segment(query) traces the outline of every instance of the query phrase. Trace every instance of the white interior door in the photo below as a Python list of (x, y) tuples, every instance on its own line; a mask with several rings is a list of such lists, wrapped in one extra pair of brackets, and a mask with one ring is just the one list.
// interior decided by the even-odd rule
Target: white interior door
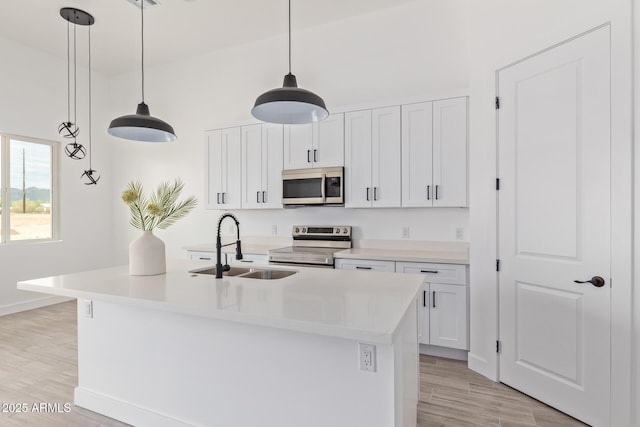
[[(500, 338), (502, 345), (500, 357), (500, 380), (505, 383), (594, 426), (610, 425), (610, 144), (610, 28), (604, 27), (524, 60), (498, 72), (499, 109), (498, 114), (498, 132), (500, 189), (498, 193), (499, 239)], [(596, 276), (602, 277), (606, 284), (599, 288), (590, 283), (578, 284), (575, 280), (587, 281)]]

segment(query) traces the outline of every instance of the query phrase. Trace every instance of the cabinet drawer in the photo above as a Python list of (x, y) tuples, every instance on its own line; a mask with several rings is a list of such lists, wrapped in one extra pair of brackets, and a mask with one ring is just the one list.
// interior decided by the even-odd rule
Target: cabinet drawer
[(458, 264), (443, 264), (427, 263), (405, 262), (396, 262), (396, 272), (412, 274), (423, 274), (428, 282), (434, 282), (446, 284), (463, 285), (467, 285), (466, 270), (467, 266)]
[(214, 252), (196, 251), (187, 251), (188, 257), (189, 259), (194, 260), (202, 260), (213, 261), (215, 262), (216, 253)]
[(361, 259), (336, 259), (335, 264), (335, 269), (342, 269), (378, 271), (391, 272), (395, 272), (395, 262), (393, 261), (365, 260)]

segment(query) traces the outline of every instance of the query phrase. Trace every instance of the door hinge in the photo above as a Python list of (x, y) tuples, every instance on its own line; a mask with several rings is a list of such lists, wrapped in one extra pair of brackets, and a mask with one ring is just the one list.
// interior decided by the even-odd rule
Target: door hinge
[(500, 269), (500, 261), (498, 258), (496, 261), (496, 271), (498, 271), (499, 273)]
[(500, 179), (498, 178), (496, 178), (496, 190), (500, 190)]
[(495, 101), (495, 109), (500, 109), (500, 98), (496, 96)]
[(501, 353), (501, 343), (498, 339), (496, 342), (496, 351), (497, 353)]

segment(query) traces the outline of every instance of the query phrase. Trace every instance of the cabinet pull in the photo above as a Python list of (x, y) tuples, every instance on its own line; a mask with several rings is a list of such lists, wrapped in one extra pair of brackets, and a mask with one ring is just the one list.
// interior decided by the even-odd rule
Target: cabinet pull
[(311, 163), (310, 156), (310, 154), (311, 150), (307, 150), (307, 162), (310, 163)]
[(244, 260), (240, 260), (240, 262), (245, 263), (252, 263), (255, 261), (251, 260), (246, 260), (242, 259)]
[(220, 194), (222, 193), (217, 193), (217, 204), (221, 204), (220, 199)]
[(211, 257), (199, 257), (199, 260), (211, 260)]
[(432, 270), (420, 270), (421, 273), (425, 273), (438, 274), (439, 272), (440, 271)]
[(366, 201), (370, 201), (370, 194), (369, 196), (370, 189), (368, 186), (366, 189)]
[(222, 195), (221, 196), (222, 204), (223, 204), (227, 203), (225, 201), (225, 197), (226, 193), (224, 192), (220, 194)]
[(314, 149), (313, 152), (313, 161), (316, 162), (317, 162), (317, 149)]
[(256, 202), (259, 203), (260, 203), (260, 197), (259, 199), (260, 193), (258, 190), (256, 193)]
[(423, 307), (427, 307), (427, 303), (426, 299), (427, 297), (426, 290), (424, 290), (423, 293)]
[(430, 185), (427, 185), (426, 190), (426, 196), (427, 200), (430, 200)]
[(435, 300), (436, 291), (433, 291), (432, 294), (432, 307), (435, 308), (436, 306), (436, 298)]
[(438, 191), (439, 185), (436, 185), (435, 188), (435, 199), (438, 200)]
[(373, 200), (376, 201), (377, 201), (377, 187), (373, 187)]
[(371, 268), (373, 267), (366, 267), (360, 266), (356, 266), (356, 269), (369, 270), (373, 269)]
[(262, 203), (266, 203), (267, 202), (266, 197), (266, 191), (262, 191)]

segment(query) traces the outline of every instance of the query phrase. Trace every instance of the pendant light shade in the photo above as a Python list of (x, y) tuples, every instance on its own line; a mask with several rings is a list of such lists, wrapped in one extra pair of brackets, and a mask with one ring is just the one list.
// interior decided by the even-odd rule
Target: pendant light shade
[(142, 0), (140, 0), (141, 17), (142, 63), (142, 102), (138, 104), (136, 113), (115, 118), (110, 124), (108, 131), (109, 134), (124, 139), (148, 142), (169, 142), (173, 141), (177, 138), (172, 126), (160, 119), (151, 116), (148, 105), (144, 102), (144, 5)]
[(266, 122), (282, 124), (303, 124), (315, 122), (325, 119), (329, 113), (322, 98), (311, 91), (298, 87), (296, 77), (291, 72), (291, 1), (289, 0), (289, 73), (285, 75), (282, 88), (275, 88), (264, 93), (257, 98), (251, 113), (255, 118)]
[(170, 142), (175, 140), (176, 136), (172, 126), (160, 119), (151, 116), (147, 104), (141, 102), (137, 107), (136, 114), (122, 116), (112, 120), (108, 130), (108, 134), (125, 139), (147, 142)]

